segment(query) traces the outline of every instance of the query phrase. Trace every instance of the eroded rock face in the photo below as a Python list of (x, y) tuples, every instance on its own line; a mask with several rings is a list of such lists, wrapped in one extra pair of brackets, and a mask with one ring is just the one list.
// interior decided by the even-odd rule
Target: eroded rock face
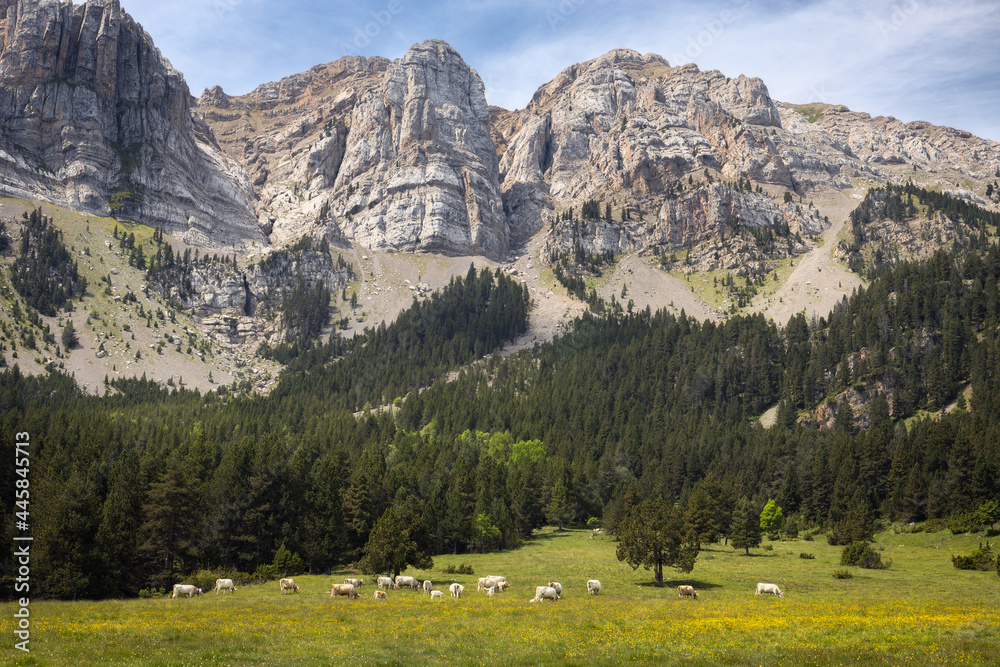
[(77, 5), (50, 0), (0, 0), (0, 176), (0, 192), (9, 196), (30, 196), (85, 212), (141, 220), (197, 244), (236, 245), (263, 240), (254, 215), (249, 181), (239, 165), (225, 159), (214, 143), (210, 128), (191, 114), (191, 98), (182, 76), (161, 56), (147, 33), (113, 0), (93, 0)]
[(508, 231), (501, 200), (496, 149), (490, 134), (490, 114), (482, 81), (450, 46), (441, 41), (429, 41), (412, 47), (405, 56), (388, 67), (382, 86), (361, 96), (354, 111), (344, 156), (334, 189), (345, 212), (339, 223), (348, 237), (373, 248), (501, 257), (508, 247)]
[[(547, 208), (563, 208), (590, 199), (628, 203), (646, 211), (659, 210), (670, 191), (686, 176), (709, 168), (732, 180), (745, 178), (790, 188), (792, 182), (765, 129), (781, 125), (779, 114), (760, 79), (729, 79), (717, 72), (702, 73), (694, 66), (671, 68), (662, 57), (619, 49), (594, 60), (571, 67), (539, 89), (516, 123), (508, 123), (507, 148), (500, 165), (506, 207), (514, 235), (522, 237), (537, 231)], [(658, 222), (650, 216), (647, 220), (655, 226)]]
[(508, 233), (500, 192), (497, 151), (490, 134), (490, 113), (481, 79), (450, 46), (438, 40), (413, 46), (399, 61), (348, 57), (260, 87), (247, 96), (233, 98), (216, 88), (205, 91), (198, 103), (212, 125), (227, 153), (245, 164), (259, 197), (258, 213), (273, 244), (281, 245), (323, 226), (331, 240), (349, 239), (375, 249), (437, 252), (447, 254), (501, 256), (507, 249)]

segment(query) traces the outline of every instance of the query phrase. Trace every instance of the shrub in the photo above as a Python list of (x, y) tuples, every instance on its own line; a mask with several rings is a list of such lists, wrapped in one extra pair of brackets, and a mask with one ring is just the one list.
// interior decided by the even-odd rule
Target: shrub
[(923, 531), (927, 533), (935, 533), (943, 530), (948, 526), (944, 519), (930, 519), (923, 524)]
[(848, 545), (843, 549), (841, 559), (841, 565), (851, 565), (858, 566), (864, 569), (888, 569), (891, 563), (887, 564), (882, 562), (881, 557), (877, 552), (873, 550), (869, 544), (865, 542), (855, 542)]
[(282, 576), (282, 573), (279, 567), (273, 564), (261, 564), (256, 570), (251, 577), (256, 581), (262, 583), (267, 581), (276, 580)]
[(766, 551), (772, 551), (773, 549), (773, 545), (771, 544), (763, 544), (761, 548)]
[(166, 594), (165, 590), (161, 588), (151, 588), (149, 589), (141, 589), (138, 593), (138, 598), (155, 598), (164, 597)]
[(962, 534), (970, 532), (974, 529), (974, 525), (972, 513), (968, 512), (964, 512), (951, 516), (947, 521), (948, 529), (954, 534)]
[(816, 557), (811, 553), (802, 552), (799, 557), (802, 559), (813, 559)]
[(474, 571), (471, 565), (467, 563), (464, 563), (457, 566), (451, 564), (444, 568), (444, 572), (448, 574), (458, 574), (473, 575)]
[(849, 579), (853, 578), (853, 574), (848, 570), (842, 569), (838, 569), (833, 572), (833, 577), (839, 579)]
[(958, 569), (969, 570), (977, 570), (988, 571), (994, 569), (994, 567), (1000, 568), (1000, 556), (998, 556), (995, 564), (991, 545), (988, 541), (985, 544), (981, 542), (977, 550), (968, 556), (952, 556), (953, 566)]

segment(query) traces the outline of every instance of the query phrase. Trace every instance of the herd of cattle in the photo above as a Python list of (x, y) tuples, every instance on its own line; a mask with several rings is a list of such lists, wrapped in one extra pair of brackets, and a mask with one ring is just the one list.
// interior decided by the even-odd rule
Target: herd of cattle
[[(420, 590), (430, 595), (431, 599), (443, 599), (442, 590), (434, 590), (432, 582), (428, 580), (421, 582), (412, 576), (397, 575), (394, 579), (384, 576), (378, 577), (376, 583), (379, 590), (374, 591), (374, 600), (386, 600), (386, 589), (398, 590), (405, 588)], [(503, 575), (491, 575), (478, 579), (478, 592), (485, 591), (487, 596), (492, 597), (497, 593), (505, 591), (511, 587)], [(363, 579), (348, 578), (341, 584), (332, 584), (330, 592), (331, 599), (340, 596), (356, 599), (360, 596), (358, 589), (365, 584)], [(528, 602), (538, 602), (544, 600), (555, 601), (561, 599), (562, 585), (558, 582), (550, 581), (547, 585), (537, 586), (533, 597)], [(192, 585), (176, 584), (173, 588), (172, 599), (185, 595), (189, 598), (195, 595), (203, 595), (202, 589)], [(769, 583), (757, 583), (755, 595), (760, 596), (767, 594), (783, 598), (783, 593), (777, 585)], [(235, 594), (236, 590), (232, 579), (217, 579), (215, 587), (216, 594), (228, 591)], [(282, 578), (278, 583), (281, 595), (288, 591), (297, 593), (299, 589), (292, 578)], [(699, 596), (694, 587), (689, 585), (682, 585), (678, 587), (678, 598), (690, 597), (697, 600)], [(601, 592), (601, 581), (592, 578), (585, 583), (589, 594), (595, 595)], [(450, 597), (461, 598), (465, 586), (454, 581), (449, 587)]]

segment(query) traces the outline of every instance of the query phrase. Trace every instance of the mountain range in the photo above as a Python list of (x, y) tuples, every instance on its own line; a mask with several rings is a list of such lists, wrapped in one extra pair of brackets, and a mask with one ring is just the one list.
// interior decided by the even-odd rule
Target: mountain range
[[(607, 296), (718, 318), (741, 309), (761, 311), (781, 322), (801, 308), (822, 314), (861, 282), (844, 268), (837, 235), (869, 186), (910, 182), (994, 210), (1000, 197), (991, 185), (1000, 175), (1000, 144), (950, 128), (875, 116), (828, 104), (796, 105), (773, 100), (761, 79), (672, 65), (660, 56), (621, 49), (569, 67), (538, 89), (524, 110), (490, 107), (482, 79), (448, 43), (432, 40), (415, 45), (400, 59), (345, 57), (234, 97), (213, 86), (194, 99), (184, 80), (117, 1), (0, 0), (0, 194), (166, 234), (176, 248), (234, 256), (234, 270), (225, 275), (195, 271), (194, 288), (179, 301), (201, 332), (214, 331), (239, 348), (288, 338), (287, 326), (263, 324), (253, 306), (288, 294), (290, 281), (259, 275), (263, 260), (306, 239), (327, 242), (351, 259), (354, 272), (338, 274), (326, 259), (303, 275), (307, 288), (321, 282), (346, 303), (349, 286), (367, 310), (348, 312), (348, 329), (392, 319), (416, 293), (438, 287), (473, 261), (516, 271), (536, 293), (535, 337), (547, 338), (585, 306), (562, 291), (549, 268), (562, 258), (620, 258), (603, 266), (584, 262), (576, 271)], [(735, 276), (748, 282), (743, 297), (698, 286), (698, 278)], [(942, 243), (903, 243), (897, 234), (885, 243), (925, 254)], [(825, 267), (831, 280), (809, 290)], [(181, 295), (161, 284), (162, 300)], [(438, 269), (419, 269), (432, 257)]]

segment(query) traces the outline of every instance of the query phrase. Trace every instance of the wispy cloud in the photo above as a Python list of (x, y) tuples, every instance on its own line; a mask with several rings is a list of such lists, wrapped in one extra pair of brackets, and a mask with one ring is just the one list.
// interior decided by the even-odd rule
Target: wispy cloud
[(569, 66), (620, 47), (661, 54), (673, 63), (693, 62), (703, 69), (762, 77), (775, 98), (793, 102), (822, 101), (845, 104), (857, 110), (960, 127), (999, 140), (1000, 64), (995, 38), (1000, 32), (1000, 6), (992, 0), (670, 0), (623, 0), (459, 1), (393, 0), (331, 4), (317, 0), (294, 0), (278, 3), (261, 0), (182, 0), (164, 3), (150, 0), (124, 0), (125, 7), (149, 30), (160, 49), (186, 77), (195, 93), (218, 82), (230, 93), (245, 93), (255, 86), (352, 53), (397, 58), (413, 43), (433, 38), (447, 39), (484, 78), (490, 103), (510, 108), (523, 107), (538, 87)]

